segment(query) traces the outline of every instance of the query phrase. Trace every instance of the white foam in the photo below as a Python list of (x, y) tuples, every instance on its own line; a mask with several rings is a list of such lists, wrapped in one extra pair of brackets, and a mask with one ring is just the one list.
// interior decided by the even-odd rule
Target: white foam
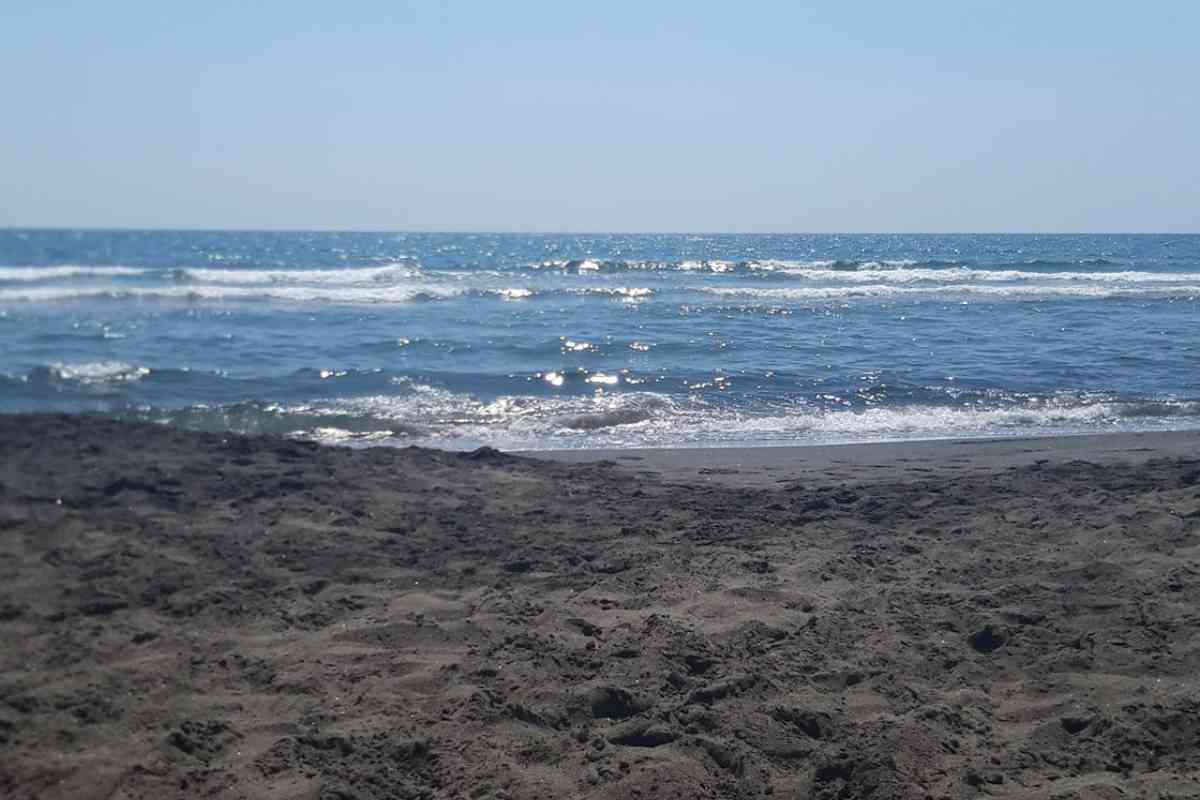
[[(650, 260), (614, 260), (610, 261), (559, 259), (539, 262), (527, 265), (534, 269), (554, 269), (583, 272), (595, 272), (603, 270), (628, 271), (666, 271), (675, 270), (689, 272), (707, 272), (720, 273), (731, 272), (737, 269), (739, 262), (727, 260), (694, 260), (672, 261)], [(829, 261), (824, 263), (831, 265), (836, 262)]]
[(1126, 283), (1186, 283), (1200, 281), (1200, 272), (1183, 273), (1132, 271), (1053, 271), (1066, 264), (1047, 264), (1051, 269), (1040, 271), (1019, 268), (1036, 266), (1036, 260), (1012, 268), (979, 266), (974, 267), (952, 261), (921, 261), (913, 259), (838, 260), (832, 259), (752, 259), (739, 261), (694, 259), (678, 261), (643, 260), (553, 260), (528, 265), (533, 268), (559, 269), (580, 272), (668, 271), (721, 274), (742, 271), (792, 277), (806, 280), (848, 283), (975, 282), (1016, 281)]
[(125, 299), (129, 298), (228, 301), (250, 299), (271, 299), (298, 303), (319, 302), (335, 304), (393, 304), (424, 300), (444, 299), (464, 295), (470, 290), (464, 288), (420, 284), (407, 286), (391, 285), (369, 288), (364, 287), (276, 286), (222, 286), (200, 285), (165, 287), (133, 287), (118, 289), (103, 287), (43, 287), (14, 290), (0, 290), (0, 302), (54, 302), (96, 299)]
[(413, 434), (403, 430), (394, 430), (356, 431), (335, 427), (316, 427), (308, 430), (300, 430), (292, 431), (286, 434), (287, 438), (300, 439), (314, 439), (332, 445), (385, 443), (401, 436)]
[(952, 267), (938, 268), (836, 270), (804, 268), (779, 268), (776, 273), (803, 280), (851, 283), (899, 283), (932, 282), (948, 284), (956, 282), (1007, 282), (1016, 281), (1052, 283), (1056, 282), (1073, 283), (1135, 284), (1146, 283), (1186, 284), (1200, 281), (1200, 273), (1159, 273), (1134, 271), (1112, 272), (1037, 272), (1014, 270), (993, 270)]
[(98, 361), (72, 364), (57, 363), (50, 365), (50, 371), (60, 379), (77, 381), (83, 383), (128, 382), (135, 381), (150, 374), (151, 369), (118, 361)]
[(151, 271), (146, 269), (120, 266), (83, 266), (67, 265), (51, 267), (0, 267), (0, 282), (36, 282), (78, 277), (123, 277), (144, 275)]
[(198, 283), (225, 285), (300, 285), (333, 286), (368, 286), (393, 283), (420, 277), (422, 273), (419, 268), (404, 264), (391, 264), (385, 266), (365, 268), (349, 268), (317, 270), (290, 269), (286, 270), (236, 269), (206, 269), (188, 268), (176, 271), (179, 276)]
[(1107, 402), (1088, 405), (1052, 405), (1048, 407), (1022, 407), (991, 409), (977, 409), (933, 406), (920, 406), (904, 408), (871, 408), (859, 411), (818, 412), (796, 418), (797, 429), (813, 433), (830, 433), (871, 436), (938, 432), (950, 435), (960, 432), (993, 430), (999, 428), (1032, 428), (1063, 423), (1088, 424), (1119, 419), (1118, 407)]
[(537, 269), (552, 269), (573, 270), (582, 272), (603, 270), (620, 271), (669, 271), (727, 273), (742, 269), (768, 272), (792, 269), (828, 269), (844, 263), (850, 271), (855, 268), (876, 269), (909, 266), (919, 263), (913, 260), (884, 260), (863, 262), (839, 261), (834, 259), (800, 260), (769, 259), (737, 261), (725, 259), (645, 260), (583, 260), (559, 259), (539, 262), (527, 266)]
[[(372, 418), (382, 427), (401, 426), (408, 430), (427, 430), (432, 441), (481, 440), (490, 437), (494, 440), (532, 442), (554, 437), (571, 436), (610, 427), (643, 425), (652, 419), (673, 417), (676, 404), (667, 397), (648, 392), (621, 394), (599, 393), (593, 395), (561, 397), (505, 396), (488, 401), (424, 384), (407, 384), (408, 391), (398, 395), (381, 395), (338, 399), (274, 408), (280, 413), (319, 417), (347, 416)], [(560, 386), (550, 376), (559, 377), (555, 372), (545, 375), (551, 385)]]
[[(506, 449), (531, 449), (585, 447), (665, 446), (855, 442), (972, 436), (1017, 435), (1200, 426), (1200, 401), (1121, 402), (1108, 397), (1052, 396), (999, 407), (932, 405), (854, 409), (834, 408), (803, 402), (752, 411), (714, 403), (701, 394), (675, 398), (658, 393), (597, 391), (584, 395), (509, 395), (489, 400), (405, 380), (396, 394), (322, 400), (305, 404), (277, 404), (266, 408), (283, 425), (294, 418), (298, 434), (335, 443), (406, 444), (416, 442), (445, 447), (473, 447), (485, 443)], [(548, 372), (541, 376), (550, 387), (562, 388), (564, 375)]]
[(977, 296), (999, 298), (1039, 298), (1064, 297), (1086, 299), (1100, 299), (1125, 296), (1169, 296), (1200, 297), (1200, 285), (1140, 287), (1118, 286), (1069, 286), (1019, 285), (997, 286), (970, 284), (947, 284), (925, 287), (908, 287), (875, 283), (851, 286), (817, 287), (806, 288), (736, 287), (690, 287), (694, 291), (721, 296), (800, 301), (857, 298), (876, 298), (941, 295), (952, 296)]
[[(737, 262), (722, 260), (692, 260), (678, 263), (675, 267), (681, 270), (688, 271), (708, 271), (716, 273), (725, 273), (734, 271), (737, 266)], [(665, 265), (656, 264), (654, 268), (661, 268)]]
[(579, 291), (588, 294), (603, 295), (630, 299), (643, 299), (651, 296), (655, 293), (653, 289), (645, 287), (617, 287), (593, 286)]
[(861, 442), (897, 439), (930, 439), (961, 436), (1013, 435), (1046, 432), (1076, 433), (1153, 426), (1154, 419), (1175, 427), (1183, 417), (1200, 422), (1200, 402), (1129, 403), (1109, 400), (1089, 401), (1067, 396), (1000, 408), (980, 408), (924, 405), (899, 408), (831, 409), (801, 405), (786, 413), (761, 415), (743, 414), (702, 414), (700, 419), (692, 420), (688, 429), (676, 432), (700, 442)]
[[(841, 274), (848, 274), (858, 270), (876, 271), (915, 266), (919, 262), (908, 259), (891, 260), (845, 261), (830, 259), (804, 260), (765, 259), (743, 262), (747, 268), (755, 271), (776, 272), (832, 271)], [(832, 269), (840, 265), (845, 265), (845, 269)]]

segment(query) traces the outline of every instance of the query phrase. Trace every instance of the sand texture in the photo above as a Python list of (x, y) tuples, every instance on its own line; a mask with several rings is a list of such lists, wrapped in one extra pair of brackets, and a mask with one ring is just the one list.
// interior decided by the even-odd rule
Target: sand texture
[(543, 461), (486, 451), (344, 450), (267, 438), (187, 434), (159, 427), (45, 416), (0, 418), (0, 796), (7, 798), (708, 798), (1200, 798), (1200, 451), (1196, 434), (1008, 446), (1008, 462), (986, 444), (832, 450), (815, 461), (793, 452), (734, 456), (694, 451), (678, 463), (630, 453), (598, 464)]

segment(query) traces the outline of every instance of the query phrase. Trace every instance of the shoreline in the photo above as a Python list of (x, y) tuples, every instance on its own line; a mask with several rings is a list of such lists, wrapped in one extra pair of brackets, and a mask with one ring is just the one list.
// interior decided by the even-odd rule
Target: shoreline
[(111, 797), (415, 798), (489, 796), (523, 800), (561, 798), (965, 798), (1005, 796), (1045, 800), (1196, 796), (1200, 780), (1200, 432), (1035, 440), (695, 451), (594, 451), (584, 463), (480, 451), (330, 447), (290, 439), (185, 432), (157, 425), (44, 415), (0, 418), (0, 641), (0, 754), (0, 795), (18, 800)]
[(828, 482), (837, 480), (917, 478), (938, 474), (1059, 464), (1074, 460), (1100, 464), (1126, 463), (1139, 464), (1158, 458), (1186, 458), (1200, 456), (1200, 430), (1184, 429), (1176, 431), (1158, 431), (1001, 438), (962, 438), (864, 443), (729, 447), (640, 448), (512, 451), (516, 454), (564, 464), (584, 464), (599, 461), (613, 461), (625, 467), (658, 475), (666, 479), (704, 479), (739, 485), (753, 485), (756, 478), (770, 482), (804, 479)]

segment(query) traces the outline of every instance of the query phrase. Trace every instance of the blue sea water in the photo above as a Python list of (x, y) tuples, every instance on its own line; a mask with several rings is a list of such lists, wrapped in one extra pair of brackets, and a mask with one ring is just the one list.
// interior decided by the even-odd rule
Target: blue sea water
[(529, 448), (786, 444), (1200, 428), (1200, 235), (547, 235), (0, 230), (0, 411), (87, 411), (203, 429), (277, 433), (340, 443)]

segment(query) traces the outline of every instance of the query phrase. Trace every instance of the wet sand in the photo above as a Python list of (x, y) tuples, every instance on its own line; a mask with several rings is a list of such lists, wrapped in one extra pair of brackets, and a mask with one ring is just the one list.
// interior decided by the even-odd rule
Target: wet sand
[(566, 463), (584, 463), (612, 459), (626, 467), (650, 471), (667, 480), (715, 481), (725, 485), (770, 488), (771, 484), (791, 483), (799, 480), (813, 486), (880, 480), (888, 481), (980, 473), (1081, 460), (1094, 464), (1138, 464), (1155, 459), (1200, 458), (1200, 431), (1173, 431), (1031, 438), (963, 439), (842, 445), (602, 450), (570, 450), (520, 453), (529, 456)]
[(345, 450), (274, 439), (184, 433), (159, 427), (47, 416), (0, 419), (0, 796), (18, 798), (312, 797), (566, 797), (1057, 798), (1200, 797), (1200, 435), (1195, 432), (992, 442), (950, 442), (842, 447), (547, 454), (544, 460), (487, 451)]

